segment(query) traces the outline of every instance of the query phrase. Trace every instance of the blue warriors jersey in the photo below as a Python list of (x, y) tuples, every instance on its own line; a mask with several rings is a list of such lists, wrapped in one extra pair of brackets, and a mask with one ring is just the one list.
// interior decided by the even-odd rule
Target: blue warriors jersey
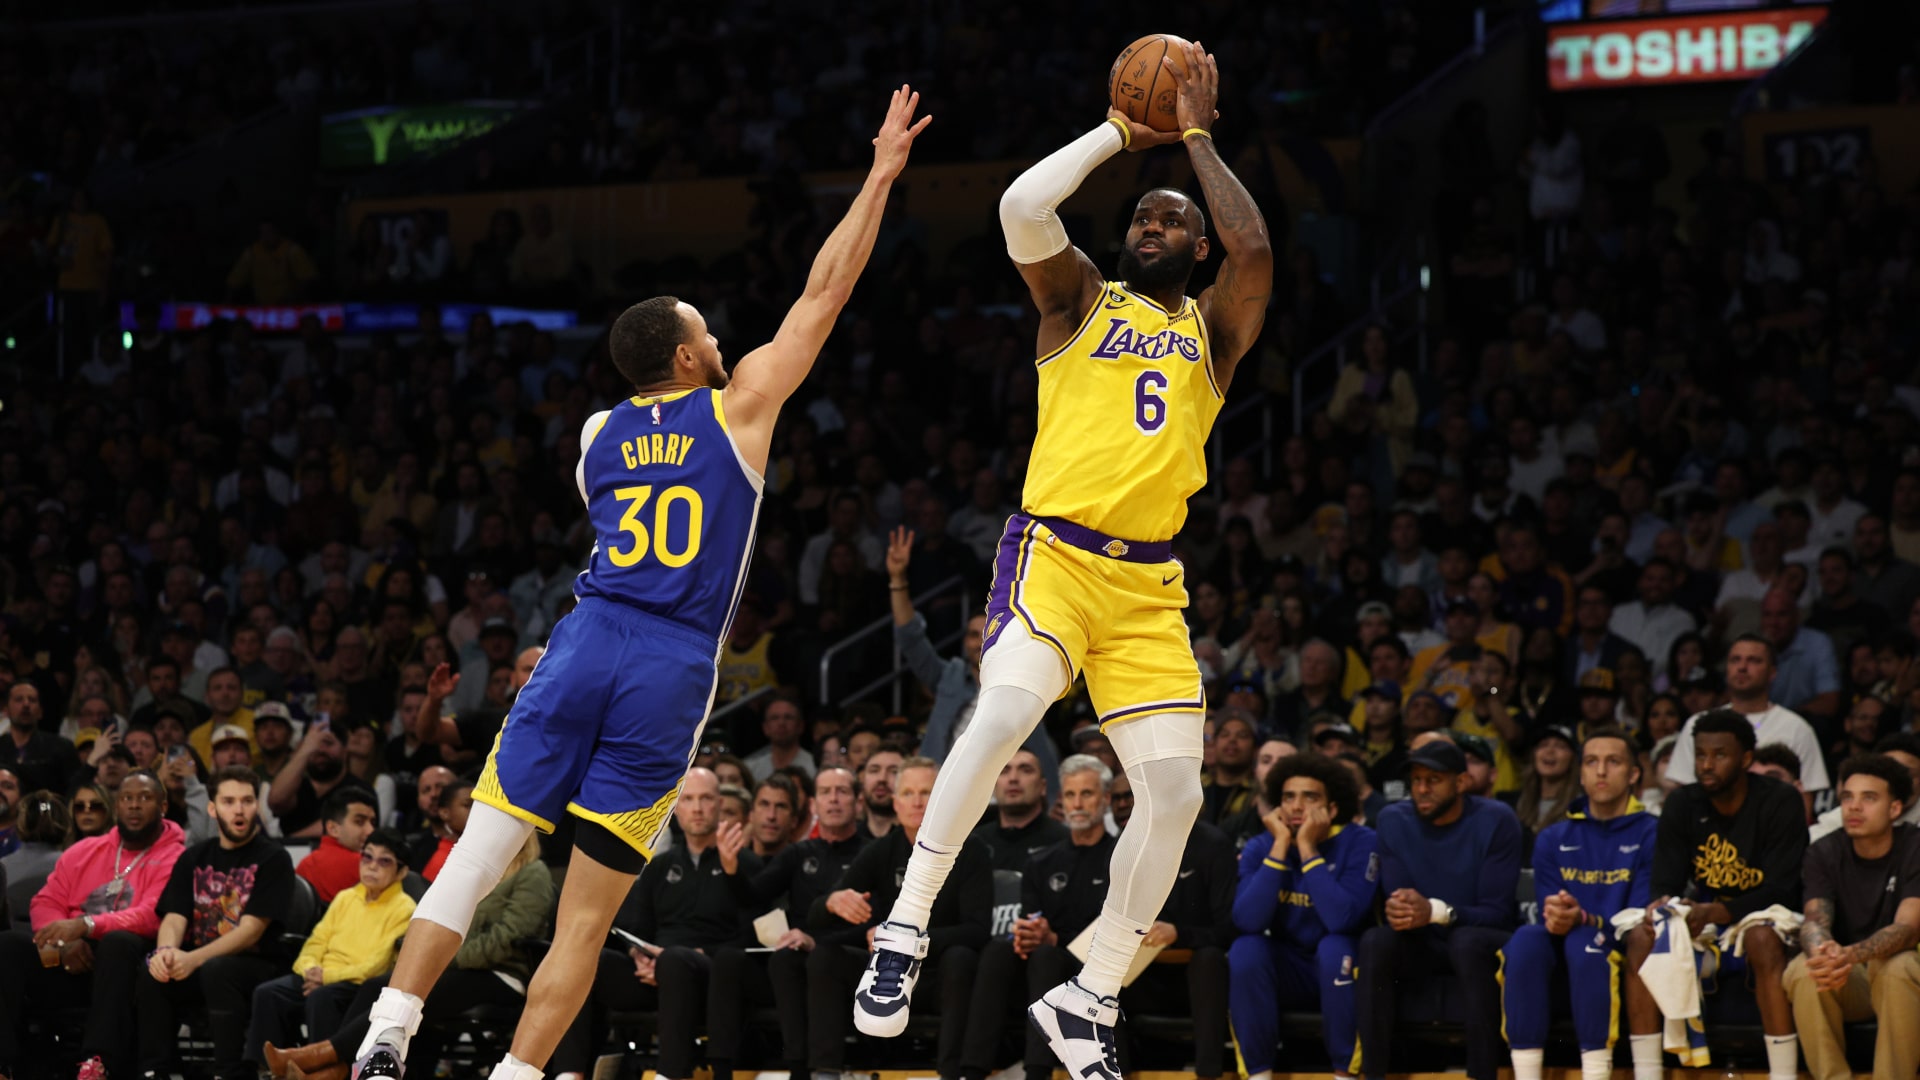
[[(1587, 913), (1609, 920), (1621, 910), (1646, 907), (1651, 901), (1652, 865), (1659, 819), (1646, 811), (1636, 798), (1630, 801), (1627, 811), (1609, 821), (1588, 816), (1585, 796), (1576, 799), (1566, 819), (1545, 829), (1536, 840), (1533, 860), (1536, 901), (1543, 909), (1548, 898), (1565, 889)], [(1613, 932), (1609, 921), (1599, 932), (1610, 938)]]
[(576, 581), (576, 597), (599, 597), (622, 603), (685, 627), (716, 644), (725, 638), (741, 593), (752, 550), (763, 481), (739, 454), (728, 430), (720, 391), (703, 388), (647, 397), (635, 396), (588, 420), (582, 434), (582, 453), (576, 476), (597, 538), (589, 564)]
[(1263, 831), (1247, 841), (1239, 860), (1239, 878), (1233, 908), (1234, 927), (1240, 935), (1268, 933), (1297, 951), (1312, 952), (1327, 934), (1357, 935), (1371, 923), (1381, 868), (1377, 836), (1371, 828), (1349, 824), (1334, 826), (1314, 860), (1300, 866), (1297, 849), (1274, 853), (1272, 833)]

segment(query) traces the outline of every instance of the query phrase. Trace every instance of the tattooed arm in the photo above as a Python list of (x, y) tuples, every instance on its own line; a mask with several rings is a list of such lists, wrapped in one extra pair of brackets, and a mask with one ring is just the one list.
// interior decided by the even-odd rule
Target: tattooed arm
[(1832, 940), (1832, 927), (1833, 905), (1831, 900), (1817, 898), (1807, 900), (1804, 906), (1804, 922), (1799, 932), (1802, 951), (1810, 955), (1816, 953), (1823, 944)]
[(1920, 898), (1906, 898), (1899, 905), (1893, 922), (1861, 941), (1846, 947), (1844, 953), (1853, 964), (1862, 964), (1886, 958), (1914, 948), (1920, 941)]
[[(1215, 378), (1224, 393), (1238, 362), (1254, 344), (1262, 326), (1272, 287), (1272, 253), (1267, 227), (1255, 201), (1221, 158), (1210, 136), (1195, 134), (1183, 140), (1213, 220), (1213, 230), (1227, 254), (1215, 282), (1199, 296), (1199, 307), (1209, 334)], [(1177, 86), (1176, 115), (1182, 131), (1209, 128), (1215, 117), (1219, 78), (1216, 60), (1197, 43), (1184, 46), (1185, 75), (1175, 72)]]

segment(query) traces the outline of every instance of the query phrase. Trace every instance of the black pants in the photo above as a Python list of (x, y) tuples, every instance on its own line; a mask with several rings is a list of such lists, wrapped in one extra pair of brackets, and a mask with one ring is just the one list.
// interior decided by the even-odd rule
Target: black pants
[(304, 978), (297, 974), (286, 974), (260, 984), (254, 991), (245, 1047), (245, 1059), (257, 1065), (265, 1065), (263, 1047), (267, 1042), (282, 1048), (303, 1044), (299, 1036), (303, 1019), (308, 1036), (317, 1039), (338, 1030), (346, 1013), (360, 990), (359, 984), (342, 982), (321, 986), (310, 994), (304, 993)]
[(29, 1012), (86, 1008), (86, 1024), (80, 1047), (82, 1054), (102, 1056), (110, 1073), (125, 1073), (132, 1068), (134, 978), (152, 943), (128, 931), (114, 931), (92, 942), (93, 972), (72, 974), (60, 968), (43, 968), (29, 932), (20, 930), (0, 933), (0, 1074), (15, 1075), (20, 1062), (19, 1025)]
[(986, 1076), (998, 1067), (1010, 1023), (1025, 1034), (1022, 1060), (1029, 1076), (1043, 1076), (1058, 1066), (1046, 1040), (1025, 1019), (1025, 1008), (1078, 971), (1081, 963), (1062, 947), (1042, 945), (1033, 950), (1025, 960), (1018, 956), (1009, 940), (995, 939), (981, 949), (963, 1036), (962, 1067), (967, 1076)]
[[(808, 1068), (820, 1071), (841, 1071), (844, 1063), (846, 1038), (852, 1032), (852, 997), (869, 958), (867, 949), (849, 946), (819, 946), (807, 958), (808, 996), (815, 1005), (808, 1013)], [(973, 947), (953, 946), (929, 958), (921, 970), (913, 1007), (917, 1010), (936, 1004), (941, 1020), (937, 1044), (937, 1071), (942, 1078), (960, 1076), (969, 1002), (980, 957)], [(937, 987), (937, 996), (926, 993)]]
[(1389, 1070), (1399, 984), (1451, 972), (1459, 978), (1466, 1037), (1467, 1073), (1471, 1080), (1494, 1080), (1505, 1055), (1500, 997), (1497, 981), (1498, 954), (1512, 932), (1482, 927), (1429, 927), (1403, 932), (1376, 925), (1361, 936), (1359, 953), (1357, 1030), (1364, 1076), (1382, 1078)]
[[(1124, 988), (1119, 996), (1124, 1016), (1129, 1012), (1159, 1015), (1190, 1014), (1193, 1030), (1195, 1075), (1203, 1080), (1222, 1076), (1225, 1066), (1225, 1049), (1229, 1026), (1228, 998), (1229, 972), (1226, 950), (1218, 947), (1205, 947), (1194, 950), (1188, 964), (1151, 964), (1131, 986)], [(1122, 1037), (1119, 1042), (1123, 1071), (1131, 1071), (1131, 1039)]]
[(562, 1039), (546, 1069), (549, 1076), (565, 1072), (591, 1073), (597, 1050), (605, 1042), (607, 1013), (658, 1011), (659, 1056), (655, 1074), (665, 1080), (685, 1080), (693, 1075), (695, 1041), (703, 1022), (713, 961), (704, 952), (682, 946), (664, 949), (655, 961), (655, 985), (644, 984), (636, 977), (634, 960), (626, 953), (603, 949), (588, 1001)]
[[(484, 1005), (512, 1006), (522, 1004), (524, 997), (491, 971), (453, 968), (444, 972), (423, 1000), (421, 1029), (409, 1044), (409, 1060), (419, 1062), (436, 1063), (442, 1055), (437, 1033), (439, 1028), (472, 1008)], [(390, 976), (382, 975), (361, 984), (337, 1031), (310, 1030), (310, 1037), (316, 1041), (329, 1038), (340, 1062), (353, 1062), (370, 1027), (370, 1012), (380, 993), (388, 984)]]
[(785, 953), (788, 978), (798, 972), (801, 999), (797, 1040), (782, 1012), (782, 1063), (797, 1067), (804, 1064), (804, 954), (793, 950), (748, 954), (744, 948), (735, 946), (712, 951), (707, 1010), (708, 1060), (716, 1077), (725, 1077), (740, 1060), (749, 1014), (754, 1007), (777, 1003), (772, 979), (775, 959)]
[(256, 1070), (244, 1060), (246, 1033), (254, 988), (285, 971), (285, 962), (252, 955), (230, 955), (209, 960), (183, 981), (158, 982), (143, 966), (136, 979), (134, 1001), (138, 1038), (136, 1069), (164, 1076), (175, 1055), (179, 1024), (178, 1009), (205, 1006), (210, 1034), (214, 1047), (216, 1077), (253, 1077)]

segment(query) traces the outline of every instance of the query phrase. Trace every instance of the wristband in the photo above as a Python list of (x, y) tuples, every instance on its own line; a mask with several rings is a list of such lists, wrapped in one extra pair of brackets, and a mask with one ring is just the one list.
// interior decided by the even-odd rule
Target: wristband
[(95, 936), (96, 930), (94, 918), (91, 915), (83, 916), (83, 923), (85, 927), (85, 933), (88, 938)]
[(1197, 135), (1211, 139), (1211, 133), (1206, 129), (1198, 127), (1194, 127), (1185, 130), (1181, 137), (1183, 141), (1188, 138)]
[(1431, 922), (1436, 925), (1446, 926), (1450, 924), (1453, 916), (1453, 909), (1443, 901), (1436, 899), (1429, 899)]
[(1119, 117), (1108, 117), (1107, 122), (1115, 126), (1118, 130), (1122, 139), (1122, 149), (1129, 148), (1131, 140), (1131, 127), (1127, 122)]

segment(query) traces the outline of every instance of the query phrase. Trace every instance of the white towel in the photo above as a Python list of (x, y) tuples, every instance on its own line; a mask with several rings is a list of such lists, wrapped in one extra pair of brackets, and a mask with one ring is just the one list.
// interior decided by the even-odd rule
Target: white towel
[[(1660, 1008), (1664, 1018), (1663, 1049), (1678, 1056), (1683, 1067), (1698, 1068), (1711, 1064), (1701, 1018), (1700, 974), (1695, 961), (1695, 950), (1704, 951), (1714, 943), (1714, 927), (1706, 927), (1697, 942), (1686, 932), (1689, 906), (1684, 903), (1671, 901), (1653, 910), (1655, 946), (1637, 972)], [(1620, 937), (1642, 924), (1648, 918), (1645, 909), (1631, 908), (1617, 912), (1611, 922)]]

